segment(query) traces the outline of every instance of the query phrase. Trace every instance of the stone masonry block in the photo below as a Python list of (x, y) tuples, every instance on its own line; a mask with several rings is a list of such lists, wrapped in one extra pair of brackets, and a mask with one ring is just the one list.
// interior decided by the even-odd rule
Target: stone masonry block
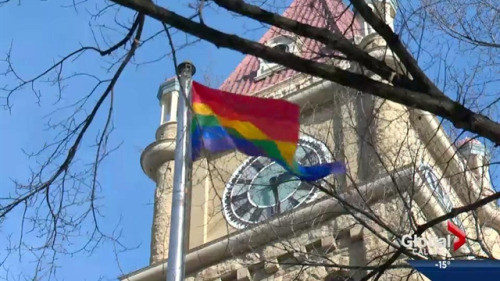
[(337, 244), (335, 238), (331, 236), (329, 236), (321, 239), (321, 246), (322, 250), (327, 251), (333, 251), (337, 249)]
[(264, 267), (266, 273), (271, 274), (272, 274), (278, 271), (279, 270), (279, 266), (278, 261), (277, 259), (272, 259), (270, 260), (265, 262)]
[(237, 281), (252, 281), (251, 275), (249, 270), (247, 269), (249, 268), (241, 268), (237, 270)]

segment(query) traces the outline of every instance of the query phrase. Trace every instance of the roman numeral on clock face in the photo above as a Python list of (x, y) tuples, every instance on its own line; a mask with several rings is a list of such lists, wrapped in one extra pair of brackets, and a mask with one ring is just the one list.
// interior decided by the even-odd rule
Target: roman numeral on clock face
[(252, 207), (253, 207), (251, 203), (247, 201), (242, 205), (238, 207), (235, 211), (236, 215), (239, 215), (237, 216), (242, 217), (245, 213), (249, 212)]
[(236, 181), (235, 183), (238, 184), (247, 185), (251, 184), (252, 180), (251, 179), (247, 179), (242, 177), (239, 177)]
[(259, 160), (261, 159), (259, 159), (255, 161), (251, 164), (252, 169), (253, 168), (254, 169), (256, 173), (258, 173), (267, 165)]
[(231, 201), (233, 204), (240, 201), (248, 198), (248, 192), (244, 192), (237, 195), (233, 195), (231, 198)]
[(265, 217), (266, 219), (270, 218), (274, 215), (275, 211), (275, 209), (272, 205), (272, 207), (269, 207), (265, 208)]
[(294, 207), (299, 205), (300, 203), (299, 201), (292, 196), (287, 199), (291, 205), (292, 206)]
[(263, 209), (262, 208), (259, 208), (255, 209), (250, 217), (250, 221), (254, 222), (258, 222), (261, 215), (263, 211)]

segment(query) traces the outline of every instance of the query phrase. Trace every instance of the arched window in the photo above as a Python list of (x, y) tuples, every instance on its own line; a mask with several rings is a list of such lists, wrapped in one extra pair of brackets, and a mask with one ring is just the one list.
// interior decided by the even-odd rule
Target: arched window
[(289, 52), (289, 46), (288, 44), (280, 43), (278, 44), (274, 46), (273, 45), (273, 49), (274, 49), (285, 52)]
[[(298, 54), (299, 52), (299, 46), (297, 38), (293, 38), (289, 36), (281, 35), (273, 38), (264, 44), (276, 50), (284, 52)], [(276, 63), (267, 61), (259, 58), (259, 68), (256, 75), (255, 79), (258, 80), (262, 79), (270, 75), (275, 72), (282, 70), (284, 67)]]

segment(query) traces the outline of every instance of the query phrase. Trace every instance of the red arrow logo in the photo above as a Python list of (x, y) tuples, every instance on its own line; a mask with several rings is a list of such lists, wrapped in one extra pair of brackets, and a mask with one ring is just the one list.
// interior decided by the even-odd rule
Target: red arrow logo
[(457, 251), (461, 246), (465, 244), (466, 240), (466, 235), (460, 228), (455, 225), (450, 221), (448, 221), (447, 225), (449, 233), (450, 232), (458, 238), (458, 241), (454, 242), (453, 249), (455, 251)]

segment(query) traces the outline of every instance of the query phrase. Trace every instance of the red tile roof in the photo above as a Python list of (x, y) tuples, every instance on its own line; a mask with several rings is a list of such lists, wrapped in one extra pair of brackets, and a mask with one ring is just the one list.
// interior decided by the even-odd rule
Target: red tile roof
[[(290, 18), (303, 23), (318, 27), (324, 27), (334, 32), (344, 33), (347, 38), (352, 38), (357, 30), (359, 30), (358, 23), (354, 18), (353, 12), (344, 5), (341, 0), (296, 0), (284, 11), (283, 16)], [(289, 69), (283, 69), (272, 74), (260, 80), (255, 80), (259, 66), (259, 60), (255, 57), (247, 55), (220, 87), (221, 90), (240, 94), (251, 95), (294, 76), (298, 74), (297, 72)], [(305, 38), (302, 47), (300, 55), (305, 58), (313, 58), (321, 54), (323, 45), (312, 39)], [(271, 27), (258, 42), (264, 43), (278, 35), (286, 34), (286, 32), (275, 27)]]

